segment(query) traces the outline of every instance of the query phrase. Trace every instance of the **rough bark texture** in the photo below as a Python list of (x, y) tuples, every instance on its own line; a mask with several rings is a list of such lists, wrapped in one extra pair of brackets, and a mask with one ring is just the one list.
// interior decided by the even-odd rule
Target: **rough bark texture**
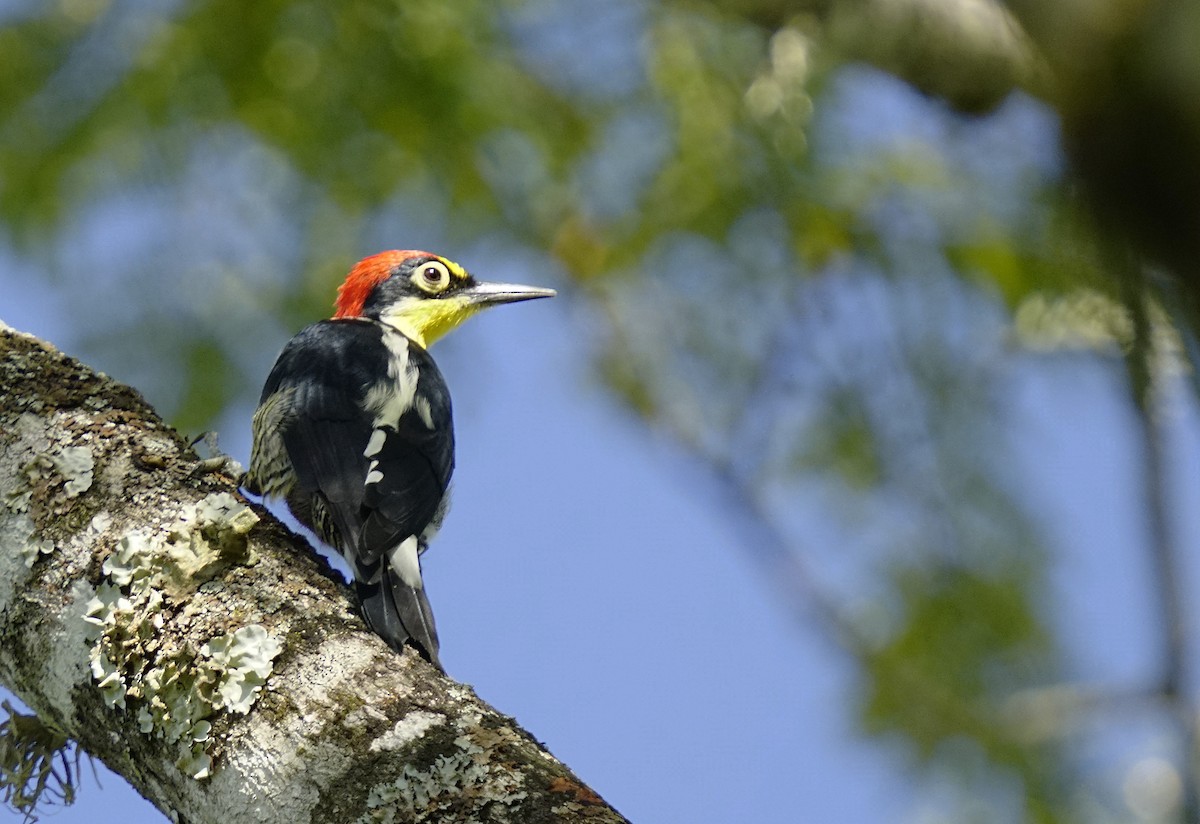
[(234, 477), (202, 470), (196, 454), (138, 395), (38, 341), (0, 325), (0, 682), (129, 781), (172, 820), (195, 822), (479, 821), (483, 822), (624, 821), (516, 724), (412, 654), (397, 655), (365, 629), (346, 588), (299, 538), (237, 494)]

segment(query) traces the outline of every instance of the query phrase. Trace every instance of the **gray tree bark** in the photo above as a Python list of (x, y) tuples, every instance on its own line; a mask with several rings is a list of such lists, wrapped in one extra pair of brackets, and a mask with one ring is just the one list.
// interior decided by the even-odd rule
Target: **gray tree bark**
[(167, 816), (179, 822), (575, 822), (625, 821), (519, 726), (413, 654), (396, 655), (364, 627), (347, 588), (300, 539), (238, 493), (233, 476), (206, 468), (183, 438), (164, 424), (137, 392), (94, 372), (51, 346), (0, 325), (0, 681), (44, 718), (124, 777)]

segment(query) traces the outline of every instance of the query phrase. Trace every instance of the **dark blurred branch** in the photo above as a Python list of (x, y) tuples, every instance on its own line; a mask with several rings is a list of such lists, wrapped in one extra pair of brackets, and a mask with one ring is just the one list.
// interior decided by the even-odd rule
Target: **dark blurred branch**
[(1142, 440), (1144, 499), (1147, 514), (1148, 548), (1159, 600), (1163, 642), (1160, 690), (1179, 726), (1184, 762), (1181, 771), (1183, 790), (1183, 821), (1200, 821), (1200, 757), (1196, 710), (1185, 688), (1191, 648), (1184, 605), (1182, 570), (1170, 519), (1164, 439), (1157, 356), (1148, 304), (1148, 292), (1143, 270), (1131, 251), (1113, 258), (1119, 260), (1121, 281), (1133, 323), (1133, 341), (1125, 357)]
[(831, 47), (841, 59), (867, 62), (904, 79), (928, 94), (942, 98), (961, 111), (977, 113), (993, 109), (1016, 87), (1039, 93), (1046, 82), (1041, 62), (1021, 28), (1003, 4), (994, 0), (808, 0), (798, 3), (785, 0), (702, 0), (705, 4), (739, 16), (772, 31), (802, 19), (820, 23), (822, 44)]
[[(1119, 0), (1009, 0), (1009, 6), (1049, 64), (1054, 76), (1053, 92), (1047, 98), (1061, 116), (1065, 147), (1091, 208), (1114, 230), (1137, 245), (1142, 258), (1166, 267), (1179, 279), (1192, 307), (1200, 306), (1200, 229), (1200, 50), (1195, 47), (1196, 33), (1200, 28), (1200, 5), (1193, 0), (1151, 0), (1142, 3)], [(1200, 328), (1200, 318), (1193, 313), (1190, 326)]]
[(1200, 399), (1200, 342), (1193, 320), (1200, 316), (1193, 304), (1192, 297), (1200, 297), (1194, 293), (1181, 288), (1179, 280), (1171, 275), (1157, 270), (1150, 270), (1145, 275), (1147, 283), (1151, 290), (1159, 299), (1170, 324), (1179, 335), (1184, 355), (1189, 367), (1186, 371), (1186, 376), (1194, 395)]

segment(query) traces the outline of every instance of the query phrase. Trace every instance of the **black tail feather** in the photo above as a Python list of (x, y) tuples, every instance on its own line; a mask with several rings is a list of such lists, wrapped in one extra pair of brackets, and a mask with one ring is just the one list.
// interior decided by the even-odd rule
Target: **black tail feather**
[(424, 589), (407, 586), (384, 562), (381, 566), (381, 581), (373, 584), (357, 583), (357, 591), (366, 623), (393, 648), (400, 652), (408, 642), (417, 648), (421, 655), (442, 671), (439, 655), (439, 643), (432, 611)]

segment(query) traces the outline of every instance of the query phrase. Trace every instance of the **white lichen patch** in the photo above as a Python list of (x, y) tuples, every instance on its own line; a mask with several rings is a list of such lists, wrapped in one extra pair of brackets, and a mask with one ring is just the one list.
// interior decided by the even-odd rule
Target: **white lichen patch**
[(135, 593), (153, 585), (152, 577), (161, 569), (156, 544), (151, 533), (138, 530), (125, 535), (119, 540), (116, 550), (103, 562), (102, 571), (118, 587), (130, 587)]
[(198, 653), (186, 649), (164, 656), (159, 648), (166, 598), (184, 599), (223, 565), (248, 559), (246, 535), (259, 518), (228, 493), (215, 493), (194, 505), (184, 507), (167, 529), (159, 531), (135, 530), (125, 534), (101, 567), (106, 579), (85, 606), (86, 638), (90, 645), (91, 674), (109, 706), (135, 709), (140, 731), (184, 748), (176, 765), (198, 779), (209, 775), (212, 761), (205, 747), (211, 728), (210, 717), (221, 711), (248, 713), (270, 673), (281, 645), (259, 625), (249, 625), (210, 640)]
[(51, 455), (50, 459), (63, 481), (64, 494), (69, 498), (77, 497), (91, 487), (93, 479), (94, 461), (93, 452), (87, 447), (80, 446), (76, 447), (64, 447), (55, 454)]
[(102, 651), (101, 652), (91, 658), (91, 666), (93, 677), (106, 703), (110, 708), (114, 706), (121, 709), (125, 709), (125, 697), (126, 689), (124, 679), (117, 667)]
[(392, 728), (372, 741), (369, 747), (370, 752), (379, 752), (395, 750), (408, 746), (423, 736), (430, 729), (446, 722), (446, 717), (442, 714), (419, 710), (409, 713)]
[(101, 570), (120, 586), (138, 590), (152, 586), (176, 597), (185, 597), (207, 580), (219, 569), (231, 563), (250, 564), (249, 544), (245, 536), (258, 521), (258, 517), (251, 509), (228, 493), (213, 493), (196, 504), (183, 507), (177, 518), (165, 531), (135, 530), (122, 537), (115, 552), (106, 559)]
[(388, 824), (399, 821), (429, 822), (444, 820), (448, 811), (481, 810), (488, 807), (494, 817), (501, 810), (524, 799), (528, 795), (523, 789), (523, 776), (492, 761), (489, 751), (478, 745), (469, 734), (463, 734), (454, 740), (455, 749), (452, 754), (440, 756), (425, 769), (407, 763), (398, 777), (370, 788), (367, 801), (368, 811), (357, 820), (356, 824)]
[(40, 555), (50, 554), (55, 548), (54, 541), (48, 538), (35, 538), (35, 527), (32, 521), (26, 514), (16, 515), (17, 522), (15, 526), (18, 534), (26, 534), (26, 539), (18, 544), (17, 550), (22, 558), (27, 569), (31, 569)]
[(61, 481), (65, 497), (74, 499), (90, 488), (93, 482), (94, 458), (91, 449), (85, 446), (69, 446), (53, 450), (39, 452), (21, 469), (30, 483), (45, 479)]
[(251, 509), (232, 495), (224, 492), (210, 494), (193, 506), (183, 507), (178, 519), (169, 529), (166, 541), (168, 562), (162, 566), (164, 574), (161, 585), (173, 594), (181, 596), (193, 590), (217, 570), (228, 563), (251, 564), (249, 544), (245, 536), (260, 519)]
[(186, 755), (177, 762), (177, 766), (184, 772), (197, 780), (209, 777), (211, 773), (211, 758), (202, 747), (193, 747)]
[(5, 507), (10, 511), (16, 514), (20, 514), (28, 512), (33, 492), (27, 485), (21, 484), (8, 492), (5, 498)]
[(94, 538), (106, 532), (111, 525), (113, 520), (111, 514), (107, 512), (100, 512), (93, 517), (88, 526), (88, 538)]
[(23, 585), (30, 573), (30, 569), (38, 557), (53, 550), (54, 544), (48, 539), (38, 537), (36, 527), (31, 517), (26, 512), (14, 512), (0, 506), (0, 610), (5, 608), (13, 596)]
[[(0, 551), (5, 559), (19, 559), (25, 569), (29, 569), (41, 554), (47, 554), (53, 550), (53, 542), (47, 539), (35, 537), (36, 525), (28, 513), (33, 493), (29, 471), (31, 464), (27, 463), (23, 466), (18, 462), (19, 472), (6, 472), (12, 480), (3, 498), (3, 506), (0, 510)], [(13, 575), (11, 580), (5, 581), (12, 586), (5, 586), (0, 607), (7, 603), (12, 588), (16, 586), (18, 576)], [(19, 434), (23, 428), (20, 421), (17, 428)], [(7, 573), (4, 579), (10, 579)], [(0, 466), (0, 471), (7, 469)]]
[[(77, 497), (90, 488), (93, 480), (94, 459), (91, 450), (86, 447), (65, 447), (56, 451), (34, 450), (34, 457), (22, 465), (15, 484), (5, 494), (3, 502), (6, 513), (0, 513), (0, 551), (20, 558), (27, 569), (31, 568), (40, 556), (52, 553), (56, 546), (51, 538), (35, 536), (36, 526), (28, 513), (34, 492), (33, 484), (43, 479), (54, 479), (56, 474), (61, 480), (66, 498)], [(32, 416), (23, 415), (17, 425), (18, 434), (26, 432), (37, 422)], [(46, 445), (39, 433), (38, 447)]]
[(238, 534), (245, 534), (260, 520), (252, 510), (230, 493), (214, 493), (201, 500), (195, 507), (195, 519), (201, 523), (222, 523), (227, 525), (228, 531)]
[(212, 640), (202, 648), (201, 653), (209, 658), (213, 664), (225, 673), (217, 688), (214, 703), (216, 707), (243, 714), (247, 713), (265, 683), (273, 668), (273, 660), (281, 650), (279, 642), (269, 636), (262, 626), (252, 625)]

